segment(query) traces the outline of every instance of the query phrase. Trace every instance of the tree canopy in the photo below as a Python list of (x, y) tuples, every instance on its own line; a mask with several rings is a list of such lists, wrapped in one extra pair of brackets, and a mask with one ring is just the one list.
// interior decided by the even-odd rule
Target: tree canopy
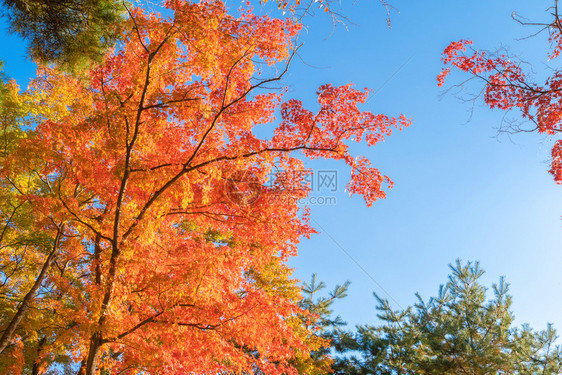
[(556, 344), (557, 334), (550, 324), (544, 331), (536, 331), (526, 324), (519, 328), (513, 325), (513, 314), (511, 310), (511, 297), (508, 293), (509, 285), (501, 277), (498, 283), (491, 286), (492, 296), (488, 296), (489, 290), (480, 282), (484, 273), (479, 264), (457, 260), (456, 264), (450, 266), (451, 272), (448, 282), (440, 287), (437, 296), (425, 300), (418, 294), (418, 303), (403, 310), (394, 310), (388, 301), (375, 294), (378, 304), (380, 325), (359, 325), (356, 332), (346, 332), (335, 336), (334, 347), (340, 354), (334, 365), (335, 374), (508, 374), (559, 374), (562, 369), (562, 349)]
[[(2, 139), (9, 140), (0, 163), (3, 194), (2, 260), (4, 284), (1, 320), (0, 371), (16, 373), (65, 367), (89, 375), (101, 372), (170, 374), (239, 372), (296, 373), (295, 364), (324, 343), (302, 324), (299, 289), (289, 278), (288, 258), (295, 255), (298, 242), (313, 233), (307, 212), (295, 203), (310, 191), (304, 181), (279, 178), (269, 188), (265, 183), (275, 171), (304, 170), (302, 157), (330, 159), (348, 164), (351, 174), (348, 191), (363, 195), (368, 206), (383, 197), (391, 181), (365, 158), (351, 154), (350, 142), (364, 141), (371, 147), (410, 122), (405, 116), (391, 117), (358, 109), (367, 100), (368, 90), (357, 90), (351, 85), (322, 85), (317, 92), (317, 107), (309, 110), (300, 101), (288, 98), (281, 82), (298, 47), (294, 41), (302, 26), (294, 17), (280, 19), (255, 14), (247, 3), (234, 16), (222, 1), (198, 2), (176, 0), (163, 2), (166, 15), (138, 7), (130, 8), (120, 44), (87, 77), (73, 76), (54, 67), (42, 66), (26, 92), (9, 83), (14, 100), (1, 103), (22, 110), (6, 112), (18, 121), (7, 120)], [(267, 124), (273, 130), (270, 138), (259, 138), (252, 129)], [(294, 198), (279, 203), (278, 193)]]
[(61, 0), (53, 1), (31, 0), (2, 0), (3, 9), (2, 14), (8, 19), (10, 31), (23, 37), (29, 42), (29, 56), (43, 64), (55, 63), (66, 70), (75, 72), (89, 67), (102, 61), (109, 48), (113, 47), (115, 43), (119, 38), (128, 6), (128, 2), (112, 0)]
[[(378, 114), (363, 109), (371, 91), (350, 85), (321, 84), (312, 104), (292, 98), (284, 80), (301, 46), (298, 41), (312, 8), (324, 11), (337, 23), (342, 19), (331, 0), (276, 0), (280, 13), (255, 12), (251, 2), (165, 0), (157, 4), (120, 2), (111, 0), (3, 0), (3, 10), (12, 31), (29, 41), (29, 53), (39, 66), (27, 89), (0, 75), (0, 373), (15, 374), (267, 374), (561, 374), (562, 353), (552, 326), (537, 332), (529, 326), (514, 327), (508, 284), (502, 279), (489, 290), (480, 282), (484, 272), (477, 263), (456, 263), (437, 296), (398, 311), (377, 295), (380, 324), (358, 326), (356, 331), (345, 331), (343, 319), (333, 316), (333, 302), (346, 296), (349, 284), (338, 285), (327, 297), (319, 295), (325, 286), (315, 278), (300, 285), (288, 263), (302, 241), (315, 233), (308, 208), (296, 204), (311, 193), (304, 160), (320, 159), (345, 166), (350, 173), (345, 191), (362, 196), (367, 207), (384, 198), (394, 183), (364, 156), (357, 154), (356, 142), (372, 148), (411, 123), (407, 116)], [(469, 50), (471, 42), (465, 39), (447, 46), (442, 59), (447, 66), (437, 78), (441, 86), (452, 67), (484, 81), (484, 101), (492, 108), (520, 110), (533, 129), (555, 138), (550, 171), (557, 183), (562, 183), (561, 96), (562, 75), (555, 69), (544, 85), (534, 84), (520, 64), (510, 58)], [(549, 58), (557, 59), (562, 49), (562, 29), (555, 1), (553, 23), (545, 24), (553, 46)]]

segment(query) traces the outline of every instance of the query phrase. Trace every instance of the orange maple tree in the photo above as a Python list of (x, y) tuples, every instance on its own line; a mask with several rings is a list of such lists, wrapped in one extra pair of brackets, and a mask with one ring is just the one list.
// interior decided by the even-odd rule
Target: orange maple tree
[[(385, 195), (384, 188), (392, 183), (364, 158), (349, 154), (349, 141), (364, 141), (372, 147), (395, 129), (410, 125), (404, 116), (394, 118), (359, 110), (369, 91), (323, 84), (318, 90), (318, 107), (312, 112), (297, 100), (286, 100), (283, 88), (271, 91), (272, 85), (280, 83), (297, 48), (294, 40), (302, 26), (295, 20), (256, 15), (247, 3), (233, 16), (222, 1), (195, 2), (172, 0), (163, 2), (164, 14), (140, 8), (129, 8), (128, 27), (120, 46), (83, 80), (43, 66), (26, 93), (16, 95), (31, 108), (42, 108), (20, 117), (24, 124), (0, 158), (1, 191), (33, 220), (15, 220), (20, 216), (4, 214), (7, 236), (0, 237), (3, 260), (13, 262), (13, 252), (25, 249), (32, 256), (29, 267), (15, 267), (12, 275), (2, 274), (19, 287), (7, 293), (14, 299), (1, 306), (7, 313), (2, 319), (1, 371), (40, 373), (54, 364), (87, 375), (100, 373), (129, 374), (241, 373), (259, 370), (268, 374), (295, 373), (295, 360), (323, 344), (295, 318), (304, 313), (298, 306), (300, 294), (285, 261), (296, 254), (298, 242), (313, 233), (307, 213), (291, 200), (275, 201), (276, 188), (264, 186), (273, 170), (304, 170), (302, 157), (341, 160), (352, 169), (348, 191), (363, 195), (368, 206)], [(242, 175), (247, 187), (259, 186), (260, 194), (250, 200), (236, 199), (228, 192)], [(284, 186), (284, 193), (298, 197), (308, 194), (305, 184), (297, 179)], [(254, 128), (266, 125), (274, 129), (271, 138), (259, 138)], [(42, 233), (44, 240), (32, 239), (30, 233)]]
[[(517, 125), (515, 131), (529, 131), (541, 133), (552, 136), (555, 141), (552, 151), (552, 160), (549, 171), (553, 176), (557, 184), (562, 184), (562, 139), (558, 139), (562, 131), (562, 70), (553, 69), (543, 84), (537, 84), (529, 73), (525, 71), (523, 62), (519, 59), (507, 56), (488, 53), (480, 50), (467, 51), (473, 43), (469, 39), (453, 42), (443, 51), (442, 60), (446, 66), (438, 76), (438, 85), (442, 86), (452, 67), (468, 73), (474, 78), (482, 79), (485, 84), (483, 95), (485, 103), (491, 108), (496, 108), (506, 111), (519, 110), (523, 119), (533, 125), (531, 128), (523, 129)], [(542, 25), (544, 31), (548, 31), (551, 48), (548, 54), (549, 60), (558, 58), (562, 49), (562, 23), (558, 10), (558, 1), (554, 1), (552, 11), (553, 21)], [(522, 24), (529, 23), (515, 18)], [(531, 25), (541, 25), (535, 22)]]

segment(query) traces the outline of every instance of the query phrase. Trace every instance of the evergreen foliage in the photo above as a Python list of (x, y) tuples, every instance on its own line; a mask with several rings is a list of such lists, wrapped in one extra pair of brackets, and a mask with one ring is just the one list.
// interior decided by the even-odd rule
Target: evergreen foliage
[(377, 295), (379, 315), (383, 324), (358, 326), (356, 332), (345, 332), (335, 337), (333, 346), (339, 354), (333, 366), (335, 374), (365, 375), (370, 374), (548, 374), (560, 374), (562, 370), (562, 351), (556, 344), (556, 333), (550, 324), (544, 331), (535, 331), (528, 324), (519, 329), (513, 326), (513, 315), (511, 311), (511, 297), (508, 293), (509, 285), (502, 278), (492, 286), (493, 296), (487, 300), (487, 288), (480, 283), (484, 272), (477, 263), (462, 263), (458, 260), (451, 270), (448, 283), (440, 288), (437, 296), (424, 301), (418, 293), (418, 302), (404, 310), (393, 310), (388, 301)]
[(43, 64), (55, 63), (67, 71), (78, 71), (102, 60), (108, 48), (114, 45), (119, 36), (126, 9), (125, 3), (115, 0), (2, 0), (3, 14), (8, 19), (10, 31), (28, 40), (29, 44), (29, 53), (32, 58)]

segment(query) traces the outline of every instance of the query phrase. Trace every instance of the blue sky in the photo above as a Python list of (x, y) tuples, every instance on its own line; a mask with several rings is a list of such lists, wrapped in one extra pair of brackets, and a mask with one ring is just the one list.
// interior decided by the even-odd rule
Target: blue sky
[[(374, 0), (347, 1), (342, 12), (357, 26), (331, 28), (331, 21), (321, 15), (306, 20), (308, 27), (301, 39), (305, 43), (285, 82), (290, 88), (290, 95), (314, 107), (316, 88), (324, 83), (345, 84), (349, 82), (379, 91), (365, 106), (365, 110), (397, 116), (402, 113), (411, 118), (414, 124), (402, 132), (397, 132), (374, 148), (354, 147), (354, 152), (368, 156), (377, 167), (396, 182), (386, 199), (366, 207), (361, 197), (350, 198), (344, 191), (350, 172), (342, 165), (331, 163), (308, 163), (312, 169), (338, 170), (338, 191), (315, 193), (337, 198), (336, 205), (315, 205), (311, 208), (313, 223), (321, 233), (301, 243), (299, 256), (291, 261), (299, 278), (308, 280), (313, 271), (330, 286), (351, 280), (350, 296), (336, 305), (336, 311), (351, 324), (376, 322), (373, 291), (387, 297), (380, 286), (402, 307), (412, 304), (418, 291), (426, 298), (435, 295), (439, 284), (444, 283), (449, 272), (447, 265), (456, 259), (479, 260), (486, 271), (485, 283), (491, 284), (504, 274), (511, 286), (517, 323), (528, 322), (537, 329), (551, 321), (562, 330), (562, 187), (555, 184), (547, 172), (551, 140), (534, 134), (497, 135), (504, 113), (490, 110), (478, 102), (469, 121), (471, 106), (437, 87), (435, 77), (441, 69), (440, 54), (449, 42), (463, 38), (472, 39), (476, 47), (493, 50), (502, 45), (534, 64), (539, 74), (547, 64), (545, 36), (540, 36), (522, 41), (516, 40), (534, 33), (533, 29), (522, 27), (510, 18), (513, 10), (533, 20), (548, 20), (546, 9), (552, 1), (495, 0), (462, 2), (428, 0), (421, 2), (395, 0), (393, 4), (400, 11), (392, 13), (392, 28), (387, 28), (385, 10)], [(19, 39), (2, 35), (3, 47), (0, 57), (6, 61), (6, 72), (24, 88), (35, 70), (25, 59), (25, 47)], [(370, 277), (347, 256), (340, 246), (357, 261)], [(453, 75), (449, 83), (461, 81), (462, 75)], [(549, 62), (555, 68), (560, 60)]]
[[(293, 262), (298, 277), (307, 281), (313, 271), (329, 285), (351, 280), (349, 297), (337, 304), (337, 312), (351, 324), (376, 322), (372, 291), (389, 298), (340, 248), (345, 249), (402, 308), (414, 303), (416, 290), (425, 298), (436, 295), (439, 284), (446, 282), (449, 271), (447, 265), (456, 259), (479, 260), (487, 273), (484, 280), (489, 286), (503, 274), (511, 285), (516, 323), (528, 322), (536, 328), (543, 328), (549, 321), (562, 330), (562, 220), (562, 187), (555, 184), (548, 172), (551, 140), (542, 136), (526, 134), (498, 135), (497, 130), (505, 113), (489, 110), (478, 101), (470, 120), (471, 103), (464, 103), (436, 86), (436, 76), (441, 68), (440, 53), (452, 40), (472, 39), (477, 48), (494, 50), (501, 46), (510, 47), (510, 52), (534, 63), (538, 74), (546, 63), (546, 37), (540, 36), (523, 41), (516, 40), (535, 32), (511, 20), (513, 10), (533, 20), (549, 20), (545, 11), (552, 1), (478, 1), (465, 2), (423, 1), (394, 1), (399, 13), (392, 13), (392, 29), (386, 26), (384, 9), (374, 1), (359, 1), (353, 6), (345, 6), (343, 12), (358, 26), (346, 30), (341, 26), (327, 39), (331, 31), (330, 21), (319, 17), (311, 19), (301, 55), (306, 63), (324, 69), (315, 69), (297, 61), (289, 78), (293, 95), (314, 105), (314, 89), (324, 83), (344, 84), (350, 82), (379, 91), (366, 105), (365, 109), (390, 115), (404, 114), (413, 120), (413, 125), (372, 149), (357, 146), (356, 151), (371, 158), (373, 164), (394, 180), (395, 185), (386, 198), (367, 209), (360, 197), (350, 198), (343, 192), (349, 173), (345, 168), (339, 169), (337, 205), (312, 206), (313, 223), (322, 233), (303, 243), (298, 257)], [(449, 83), (459, 82), (463, 75), (453, 75)], [(331, 168), (333, 164), (310, 165), (314, 168)]]

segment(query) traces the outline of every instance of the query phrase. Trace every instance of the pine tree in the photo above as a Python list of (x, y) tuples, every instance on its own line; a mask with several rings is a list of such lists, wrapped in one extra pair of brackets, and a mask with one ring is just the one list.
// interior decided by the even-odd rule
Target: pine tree
[(546, 330), (537, 332), (527, 325), (519, 329), (513, 326), (513, 314), (510, 309), (512, 303), (508, 285), (503, 278), (492, 286), (493, 297), (487, 300), (487, 288), (481, 284), (480, 280), (484, 273), (477, 262), (464, 264), (457, 260), (456, 264), (450, 267), (452, 272), (446, 285), (440, 287), (437, 297), (424, 301), (418, 293), (418, 303), (403, 310), (393, 310), (388, 301), (377, 295), (379, 316), (383, 324), (377, 326), (367, 325), (357, 327), (357, 333), (343, 333), (334, 344), (340, 355), (333, 366), (336, 374), (531, 374), (559, 374), (562, 370), (562, 351), (555, 343), (557, 335), (550, 324)]
[(29, 53), (32, 58), (43, 64), (55, 63), (69, 71), (76, 71), (90, 66), (96, 62), (100, 62), (109, 48), (113, 46), (120, 34), (126, 12), (126, 3), (115, 0), (58, 0), (54, 1), (32, 0), (2, 0), (3, 10), (3, 15), (7, 17), (10, 31), (28, 40), (29, 44)]

